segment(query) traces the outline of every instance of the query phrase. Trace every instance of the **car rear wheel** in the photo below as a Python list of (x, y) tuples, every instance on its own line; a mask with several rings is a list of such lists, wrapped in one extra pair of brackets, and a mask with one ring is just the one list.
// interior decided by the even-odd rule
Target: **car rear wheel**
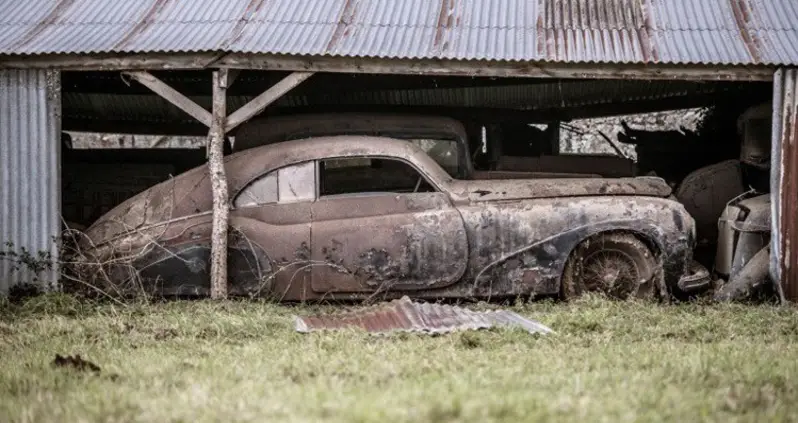
[(607, 233), (594, 236), (583, 242), (573, 251), (566, 264), (561, 283), (562, 297), (567, 300), (575, 298), (586, 292), (597, 293), (616, 299), (654, 299), (657, 293), (656, 272), (657, 263), (650, 249), (634, 235), (622, 233)]

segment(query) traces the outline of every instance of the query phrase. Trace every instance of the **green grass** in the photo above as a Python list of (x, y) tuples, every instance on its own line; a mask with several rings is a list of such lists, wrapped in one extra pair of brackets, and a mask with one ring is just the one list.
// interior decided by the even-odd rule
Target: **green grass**
[[(798, 421), (798, 319), (794, 308), (733, 305), (720, 306), (628, 304), (589, 298), (569, 304), (547, 302), (522, 305), (512, 308), (551, 326), (558, 334), (538, 337), (515, 330), (465, 332), (436, 337), (405, 334), (377, 337), (354, 331), (306, 334), (293, 333), (290, 315), (310, 309), (246, 302), (175, 302), (163, 304), (120, 306), (90, 304), (59, 295), (34, 298), (20, 305), (0, 305), (0, 422), (150, 421), (270, 421), (410, 422), (489, 421)], [(50, 366), (55, 354), (80, 354), (103, 368), (99, 376)]]

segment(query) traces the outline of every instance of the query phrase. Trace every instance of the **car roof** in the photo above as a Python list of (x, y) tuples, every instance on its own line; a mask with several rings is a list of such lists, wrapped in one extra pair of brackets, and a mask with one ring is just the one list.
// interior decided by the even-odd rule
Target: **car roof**
[(343, 135), (339, 136), (316, 137), (269, 144), (240, 151), (225, 157), (225, 165), (230, 175), (238, 182), (244, 184), (265, 173), (280, 167), (307, 161), (336, 157), (369, 156), (388, 156), (409, 161), (420, 167), (422, 171), (437, 179), (448, 179), (448, 174), (419, 147), (406, 141), (387, 137)]
[(234, 150), (239, 151), (257, 146), (286, 140), (297, 134), (302, 134), (308, 137), (318, 137), (340, 135), (360, 135), (383, 136), (393, 133), (403, 133), (410, 136), (417, 134), (447, 133), (457, 136), (461, 141), (466, 139), (465, 128), (461, 122), (450, 117), (389, 113), (335, 112), (329, 113), (314, 113), (279, 116), (270, 116), (266, 118), (258, 118), (241, 125), (235, 132)]

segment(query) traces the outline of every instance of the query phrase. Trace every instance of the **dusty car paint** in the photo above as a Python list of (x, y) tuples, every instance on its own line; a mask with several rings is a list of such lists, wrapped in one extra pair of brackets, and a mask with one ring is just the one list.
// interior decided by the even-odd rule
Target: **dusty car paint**
[[(387, 298), (409, 295), (416, 297), (496, 296), (558, 293), (563, 267), (577, 244), (597, 233), (623, 231), (638, 235), (651, 249), (661, 266), (660, 289), (674, 286), (687, 268), (695, 241), (694, 222), (681, 205), (667, 198), (671, 188), (659, 178), (595, 178), (471, 181), (455, 180), (420, 149), (404, 141), (370, 137), (342, 136), (287, 142), (245, 150), (225, 158), (232, 202), (254, 179), (284, 166), (335, 157), (387, 157), (411, 164), (438, 192), (407, 194), (395, 193), (326, 197), (305, 201), (231, 209), (230, 294), (268, 296), (284, 300), (332, 298), (355, 299), (381, 295)], [(121, 204), (88, 229), (82, 247), (91, 263), (120, 263), (135, 270), (139, 285), (165, 295), (179, 294), (206, 295), (208, 291), (211, 191), (206, 167), (200, 167), (156, 186)], [(111, 283), (119, 285), (129, 272), (94, 272), (96, 278), (108, 273)]]

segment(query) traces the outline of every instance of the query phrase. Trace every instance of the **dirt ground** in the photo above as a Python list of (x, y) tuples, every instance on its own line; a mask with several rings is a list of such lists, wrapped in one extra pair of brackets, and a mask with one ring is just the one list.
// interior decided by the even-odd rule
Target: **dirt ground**
[[(35, 297), (20, 304), (0, 303), (0, 422), (103, 421), (107, 422), (316, 421), (364, 422), (531, 421), (798, 421), (798, 322), (794, 308), (736, 305), (710, 306), (698, 304), (662, 306), (587, 298), (568, 304), (540, 302), (510, 307), (549, 326), (558, 333), (541, 337), (509, 329), (458, 333), (436, 337), (404, 334), (376, 337), (355, 331), (303, 334), (293, 332), (291, 314), (319, 311), (319, 307), (290, 307), (258, 302), (178, 302), (128, 305), (83, 303), (65, 295)], [(76, 354), (97, 366), (99, 370), (70, 356)]]

